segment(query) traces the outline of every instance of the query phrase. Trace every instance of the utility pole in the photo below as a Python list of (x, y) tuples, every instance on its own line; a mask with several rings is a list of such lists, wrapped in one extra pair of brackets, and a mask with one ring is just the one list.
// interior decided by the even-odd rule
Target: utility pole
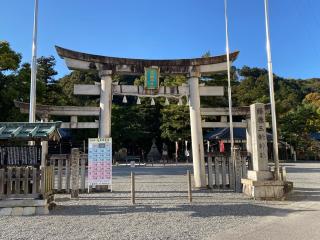
[(274, 87), (273, 75), (272, 62), (271, 47), (270, 40), (269, 19), (269, 2), (268, 0), (264, 0), (265, 14), (266, 36), (266, 46), (267, 54), (268, 66), (269, 84), (270, 96), (271, 108), (272, 122), (273, 144), (273, 154), (275, 166), (275, 177), (277, 181), (279, 178), (279, 164), (278, 143), (277, 129), (276, 112), (275, 106)]
[(35, 0), (34, 13), (34, 20), (33, 33), (32, 50), (32, 54), (31, 73), (31, 78), (30, 97), (30, 102), (29, 117), (29, 121), (30, 123), (34, 123), (36, 119), (35, 120), (36, 102), (36, 85), (37, 65), (37, 44), (38, 16), (38, 0)]

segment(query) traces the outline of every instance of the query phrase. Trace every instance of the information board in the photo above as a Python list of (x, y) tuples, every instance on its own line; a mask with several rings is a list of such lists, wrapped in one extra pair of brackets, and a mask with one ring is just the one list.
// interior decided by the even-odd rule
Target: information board
[(97, 185), (112, 185), (112, 138), (90, 138), (88, 142), (88, 185), (93, 187)]

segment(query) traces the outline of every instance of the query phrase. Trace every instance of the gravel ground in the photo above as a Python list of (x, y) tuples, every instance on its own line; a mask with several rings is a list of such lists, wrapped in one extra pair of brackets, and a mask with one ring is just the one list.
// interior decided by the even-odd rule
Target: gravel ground
[(320, 163), (298, 163), (296, 164), (287, 164), (288, 179), (294, 182), (296, 188), (289, 201), (277, 202), (253, 201), (241, 194), (233, 193), (229, 191), (216, 190), (212, 191), (193, 191), (193, 203), (189, 204), (187, 197), (187, 179), (185, 175), (187, 169), (191, 169), (191, 166), (168, 166), (140, 167), (134, 168), (136, 175), (136, 206), (131, 206), (130, 201), (130, 167), (114, 167), (113, 189), (112, 193), (81, 194), (78, 200), (70, 200), (68, 195), (56, 195), (57, 208), (48, 216), (14, 217), (0, 217), (0, 239), (134, 239), (138, 240), (155, 239), (214, 239), (217, 234), (267, 221), (271, 219), (285, 217), (307, 207), (309, 203), (319, 201), (320, 197), (312, 193), (319, 188), (320, 178)]

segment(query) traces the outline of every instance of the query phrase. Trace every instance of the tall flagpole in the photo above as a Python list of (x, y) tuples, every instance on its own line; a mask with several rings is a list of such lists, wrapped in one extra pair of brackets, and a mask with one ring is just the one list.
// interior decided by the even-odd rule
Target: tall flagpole
[(265, 14), (266, 36), (266, 45), (268, 64), (269, 85), (270, 95), (271, 108), (272, 122), (273, 144), (273, 154), (275, 166), (275, 177), (277, 181), (279, 178), (279, 165), (278, 144), (277, 127), (276, 116), (275, 101), (274, 92), (274, 88), (273, 73), (272, 64), (271, 47), (270, 40), (269, 19), (269, 7), (268, 0), (264, 0)]
[(34, 18), (33, 33), (32, 52), (31, 74), (31, 78), (30, 97), (30, 102), (29, 117), (29, 121), (30, 123), (34, 123), (36, 119), (35, 120), (36, 100), (36, 85), (37, 65), (37, 44), (38, 16), (38, 0), (35, 0), (34, 13)]
[(227, 65), (228, 71), (227, 69), (228, 77), (228, 92), (229, 112), (230, 135), (231, 149), (231, 158), (234, 166), (235, 162), (234, 143), (233, 121), (232, 108), (232, 99), (231, 84), (231, 80), (230, 57), (229, 38), (228, 22), (227, 7), (227, 0), (224, 0), (225, 10), (225, 21), (226, 41), (226, 49), (227, 61)]

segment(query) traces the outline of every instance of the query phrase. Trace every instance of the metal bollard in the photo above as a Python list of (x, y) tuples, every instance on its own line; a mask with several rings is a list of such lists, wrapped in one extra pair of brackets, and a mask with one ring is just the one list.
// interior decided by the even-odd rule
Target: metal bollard
[(188, 198), (190, 204), (192, 201), (192, 195), (191, 180), (191, 175), (189, 170), (187, 170), (187, 174), (188, 188)]
[(131, 172), (131, 202), (134, 206), (135, 202), (135, 173), (133, 172)]

